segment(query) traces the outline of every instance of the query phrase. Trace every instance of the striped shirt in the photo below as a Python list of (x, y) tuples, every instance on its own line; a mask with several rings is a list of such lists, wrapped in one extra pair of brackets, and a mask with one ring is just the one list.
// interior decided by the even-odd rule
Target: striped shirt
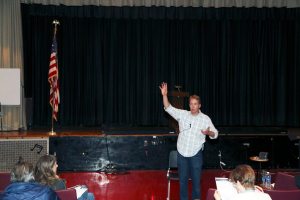
[(168, 113), (176, 120), (178, 121), (180, 134), (179, 132), (177, 143), (177, 149), (180, 154), (185, 157), (191, 157), (195, 155), (202, 149), (205, 142), (206, 135), (202, 134), (201, 130), (205, 130), (209, 127), (211, 131), (215, 133), (214, 137), (209, 137), (212, 139), (216, 139), (218, 136), (218, 131), (214, 126), (210, 118), (199, 110), (199, 115), (192, 115), (190, 111), (178, 109), (171, 105), (164, 109)]

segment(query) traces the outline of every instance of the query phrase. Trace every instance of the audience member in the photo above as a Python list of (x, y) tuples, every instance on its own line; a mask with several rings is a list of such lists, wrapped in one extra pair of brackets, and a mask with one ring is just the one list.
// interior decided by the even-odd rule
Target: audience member
[[(230, 179), (237, 190), (238, 194), (237, 195), (232, 197), (232, 200), (271, 200), (271, 197), (267, 194), (255, 189), (255, 173), (253, 169), (248, 165), (239, 165), (232, 171), (230, 175)], [(217, 190), (214, 195), (215, 200), (221, 200), (221, 196)]]
[[(57, 174), (57, 169), (58, 167), (56, 157), (52, 155), (45, 155), (41, 157), (40, 158), (37, 163), (35, 169), (35, 180), (43, 185), (46, 185), (50, 187), (54, 190), (58, 190), (65, 189), (67, 188), (65, 182), (65, 180), (60, 178)], [(81, 200), (94, 200), (94, 195), (91, 193), (86, 192), (82, 194), (82, 196), (78, 199)]]
[(1, 197), (1, 200), (19, 200), (23, 199), (38, 200), (57, 200), (59, 199), (56, 194), (50, 187), (39, 184), (34, 181), (34, 169), (32, 164), (27, 162), (22, 161), (21, 157), (19, 161), (15, 166), (14, 166), (11, 172), (11, 184), (7, 186), (7, 187)]

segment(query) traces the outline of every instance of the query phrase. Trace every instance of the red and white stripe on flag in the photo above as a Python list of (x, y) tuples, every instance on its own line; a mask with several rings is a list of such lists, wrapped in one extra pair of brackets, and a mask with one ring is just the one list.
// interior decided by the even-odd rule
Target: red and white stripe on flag
[(58, 75), (58, 68), (57, 55), (56, 41), (55, 37), (54, 37), (51, 50), (50, 61), (48, 76), (48, 81), (50, 85), (50, 95), (49, 102), (52, 108), (52, 118), (56, 120), (57, 121), (58, 110), (58, 106), (60, 102), (59, 88)]

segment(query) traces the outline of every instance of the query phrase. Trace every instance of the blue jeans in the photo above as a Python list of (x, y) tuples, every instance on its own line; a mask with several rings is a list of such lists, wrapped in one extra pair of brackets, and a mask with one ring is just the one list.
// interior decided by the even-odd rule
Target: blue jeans
[(188, 200), (188, 183), (190, 177), (192, 180), (192, 199), (200, 199), (201, 190), (200, 187), (201, 176), (203, 161), (203, 154), (201, 149), (195, 156), (191, 157), (185, 157), (179, 154), (178, 152), (177, 160), (179, 176), (180, 188), (180, 200)]

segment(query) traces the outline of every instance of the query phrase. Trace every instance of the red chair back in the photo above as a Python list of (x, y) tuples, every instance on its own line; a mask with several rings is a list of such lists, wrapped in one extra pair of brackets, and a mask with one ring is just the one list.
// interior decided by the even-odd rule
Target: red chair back
[(274, 190), (293, 190), (298, 189), (296, 185), (295, 177), (291, 175), (285, 173), (279, 172), (276, 174), (275, 181)]
[(272, 200), (299, 200), (300, 198), (300, 191), (299, 189), (297, 190), (264, 190), (264, 192), (269, 194)]
[(60, 199), (61, 200), (77, 200), (76, 191), (75, 189), (69, 188), (67, 189), (61, 190), (57, 190), (55, 191), (57, 195)]
[(209, 188), (207, 192), (206, 200), (216, 200), (214, 198), (214, 194), (216, 190), (217, 189)]
[(10, 184), (10, 173), (6, 172), (0, 172), (0, 191), (4, 191), (6, 187)]

